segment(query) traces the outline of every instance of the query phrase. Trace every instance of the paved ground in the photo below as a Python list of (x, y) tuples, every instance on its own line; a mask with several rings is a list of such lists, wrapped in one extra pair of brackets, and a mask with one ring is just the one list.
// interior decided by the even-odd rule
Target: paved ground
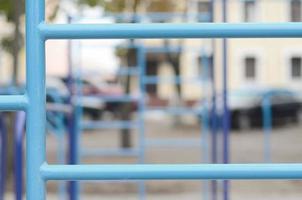
[[(268, 199), (281, 200), (297, 200), (302, 198), (302, 181), (232, 181), (230, 193), (232, 200), (239, 200), (243, 199), (248, 200)], [(271, 138), (272, 162), (284, 162), (288, 163), (297, 162), (302, 162), (302, 135), (301, 130), (302, 126), (294, 125), (289, 125), (274, 129)], [(232, 163), (255, 163), (264, 162), (263, 148), (264, 140), (262, 130), (255, 130), (231, 133), (231, 159)], [(179, 200), (196, 199), (200, 199), (208, 193), (202, 193), (204, 186), (198, 181), (166, 181), (160, 182), (156, 181), (146, 182), (148, 194), (147, 199), (175, 199)], [(154, 147), (149, 146), (146, 151), (145, 158), (147, 163), (199, 163), (205, 151), (197, 146), (175, 147), (170, 146), (166, 147)], [(184, 138), (200, 141), (200, 133), (198, 127), (195, 123), (175, 124), (161, 117), (147, 120), (146, 132), (147, 138), (178, 138), (184, 141)], [(94, 200), (98, 199), (115, 200), (122, 199), (124, 200), (137, 199), (137, 185), (133, 183), (101, 183), (86, 183), (83, 187), (83, 199)], [(82, 137), (83, 141), (82, 146), (86, 148), (101, 147), (118, 147), (118, 132), (111, 131), (87, 132)], [(137, 162), (137, 158), (107, 157), (82, 158), (82, 163), (133, 163)], [(53, 163), (56, 149), (55, 140), (54, 136), (49, 136), (47, 141), (48, 155), (49, 162)], [(50, 182), (48, 199), (59, 199), (54, 193), (55, 189), (54, 184)], [(137, 144), (137, 133), (133, 133), (135, 137), (134, 143)], [(202, 137), (207, 137), (204, 133)], [(13, 199), (9, 197), (5, 199)]]

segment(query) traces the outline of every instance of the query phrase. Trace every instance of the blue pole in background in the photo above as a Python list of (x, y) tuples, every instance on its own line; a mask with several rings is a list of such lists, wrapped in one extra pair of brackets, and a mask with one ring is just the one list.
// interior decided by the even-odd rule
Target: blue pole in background
[[(138, 60), (137, 64), (139, 68), (139, 74), (140, 72), (139, 81), (140, 92), (139, 101), (139, 118), (140, 122), (139, 133), (139, 163), (144, 165), (145, 161), (145, 121), (144, 117), (145, 109), (145, 91), (146, 93), (145, 85), (143, 79), (146, 69), (146, 56), (144, 47), (140, 45), (140, 46), (137, 47), (138, 53), (137, 58)], [(145, 184), (142, 180), (139, 184), (139, 199), (143, 200), (146, 199), (146, 191)]]
[[(79, 140), (78, 131), (79, 122), (77, 121), (77, 117), (79, 117), (77, 114), (78, 107), (72, 101), (73, 96), (74, 98), (74, 90), (76, 83), (74, 83), (73, 71), (72, 52), (72, 44), (70, 39), (68, 42), (68, 80), (67, 84), (70, 96), (69, 96), (68, 100), (68, 104), (72, 106), (72, 111), (68, 115), (68, 130), (69, 134), (68, 135), (69, 144), (68, 146), (69, 150), (68, 156), (69, 164), (71, 165), (75, 165), (79, 163)], [(70, 181), (68, 185), (69, 195), (69, 200), (75, 200), (79, 199), (79, 186), (77, 181)], [(71, 23), (72, 19), (69, 15), (68, 18), (68, 23)]]
[(6, 157), (7, 139), (7, 131), (5, 125), (2, 112), (1, 114), (0, 112), (0, 139), (1, 157), (0, 170), (1, 168), (0, 175), (0, 200), (4, 200), (4, 196), (6, 183)]
[(15, 184), (15, 199), (18, 200), (22, 200), (23, 192), (23, 169), (24, 165), (23, 160), (23, 143), (25, 127), (25, 120), (26, 116), (25, 112), (21, 111), (17, 112), (14, 130), (14, 157), (14, 162), (15, 174), (14, 178)]
[(265, 95), (262, 102), (262, 112), (264, 135), (264, 162), (270, 163), (271, 161), (271, 151), (270, 153), (271, 146), (270, 137), (271, 139), (272, 125), (272, 112), (270, 96), (269, 95)]
[[(217, 131), (217, 117), (216, 96), (217, 91), (216, 93), (215, 73), (215, 39), (213, 39), (212, 42), (212, 67), (210, 72), (211, 76), (212, 86), (212, 98), (211, 103), (212, 101), (211, 114), (211, 148), (212, 157), (211, 160), (214, 164), (218, 162), (217, 157), (217, 148), (218, 144)], [(217, 200), (217, 183), (216, 179), (211, 181), (211, 186), (212, 200)], [(211, 17), (210, 21), (213, 23), (215, 20), (215, 0), (211, 0), (210, 13)]]
[[(230, 115), (228, 105), (228, 50), (227, 39), (223, 39), (223, 125), (223, 163), (225, 164), (229, 163), (229, 133)], [(223, 184), (223, 198), (224, 200), (228, 200), (229, 198), (229, 181), (224, 179)], [(223, 8), (223, 22), (226, 23), (227, 21), (227, 0), (223, 0), (222, 4)]]
[[(207, 84), (210, 79), (209, 78), (210, 73), (209, 72), (209, 59), (202, 50), (201, 55), (201, 59), (202, 75), (201, 73), (202, 79), (202, 86), (203, 96), (204, 98), (202, 102), (201, 118), (200, 122), (202, 127), (201, 128), (201, 139), (202, 153), (202, 157), (203, 163), (209, 163), (209, 118), (208, 113), (209, 115), (208, 95), (207, 90), (208, 92), (208, 84)], [(204, 200), (208, 200), (209, 198), (209, 181), (205, 180), (203, 185), (204, 190), (203, 191), (204, 195), (203, 196)]]

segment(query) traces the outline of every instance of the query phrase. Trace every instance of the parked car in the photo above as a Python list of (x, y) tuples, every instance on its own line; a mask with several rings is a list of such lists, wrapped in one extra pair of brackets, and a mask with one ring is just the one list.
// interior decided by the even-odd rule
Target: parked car
[[(254, 88), (252, 89), (242, 89), (234, 91), (230, 91), (228, 95), (228, 102), (230, 118), (230, 124), (231, 128), (240, 130), (244, 129), (248, 129), (254, 127), (263, 127), (263, 106), (264, 100), (269, 100), (270, 104), (272, 121), (272, 125), (279, 125), (284, 124), (290, 122), (296, 123), (302, 121), (302, 102), (300, 96), (296, 93), (288, 89), (279, 88), (259, 89)], [(222, 97), (220, 94), (217, 98), (217, 114), (216, 118), (219, 129), (222, 127), (223, 110), (222, 106)]]
[(272, 121), (272, 125), (280, 125), (289, 122), (299, 122), (301, 118), (301, 111), (302, 106), (301, 101), (299, 97), (296, 93), (292, 91), (287, 89), (278, 88), (276, 89), (271, 89), (255, 90), (255, 89), (251, 91), (247, 90), (243, 90), (231, 92), (229, 96), (229, 104), (231, 120), (231, 127), (237, 129), (247, 129), (253, 127), (259, 127), (263, 126), (263, 106), (264, 100), (268, 101), (270, 105)]
[[(114, 116), (118, 116), (120, 114), (122, 106), (126, 104), (130, 104), (130, 112), (133, 112), (137, 110), (137, 100), (135, 97), (131, 97), (132, 101), (125, 101), (128, 95), (124, 92), (123, 88), (120, 84), (116, 83), (111, 83), (104, 81), (97, 81), (92, 79), (82, 78), (76, 81), (78, 88), (80, 88), (82, 95), (82, 102), (87, 102), (88, 105), (90, 101), (96, 101), (104, 103), (101, 111), (93, 108), (91, 109), (86, 109), (86, 113), (93, 117), (91, 118), (97, 119), (101, 118), (104, 111), (111, 112)], [(67, 84), (67, 79), (65, 78), (62, 80)]]
[[(64, 81), (61, 79), (57, 77), (47, 77), (46, 82), (46, 101), (49, 103), (57, 102), (59, 97), (61, 102), (66, 103), (67, 103), (69, 96), (70, 98), (70, 93)], [(80, 102), (80, 106), (82, 106), (84, 114), (86, 114), (92, 118), (94, 119), (99, 118), (105, 108), (105, 104), (104, 103), (101, 99), (94, 97), (84, 97), (78, 102)]]

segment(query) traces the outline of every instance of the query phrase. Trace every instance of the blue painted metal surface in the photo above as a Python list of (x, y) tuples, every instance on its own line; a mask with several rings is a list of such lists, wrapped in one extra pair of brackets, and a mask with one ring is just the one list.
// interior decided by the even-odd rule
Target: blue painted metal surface
[(45, 80), (45, 39), (65, 39), (114, 38), (206, 38), (231, 37), (235, 38), (254, 37), (261, 37), (265, 38), (276, 37), (302, 37), (302, 23), (252, 24), (146, 24), (142, 30), (142, 24), (88, 25), (45, 25), (44, 20), (45, 12), (44, 1), (40, 0), (28, 0), (26, 3), (26, 28), (27, 87), (25, 96), (12, 96), (6, 97), (0, 96), (0, 110), (11, 109), (15, 110), (24, 109), (27, 111), (27, 164), (26, 168), (27, 176), (27, 199), (32, 200), (38, 200), (45, 199), (45, 181), (50, 180), (93, 180), (97, 179), (106, 180), (123, 180), (138, 179), (142, 180), (165, 179), (274, 179), (302, 179), (302, 164), (209, 164), (187, 165), (50, 165), (46, 164), (45, 155)]
[[(207, 88), (207, 84), (211, 82), (211, 78), (210, 65), (209, 58), (202, 49), (201, 54), (201, 60), (202, 68), (201, 72), (202, 84), (203, 97), (203, 102), (201, 102), (202, 107), (200, 123), (202, 127), (201, 126), (200, 132), (201, 130), (201, 136), (200, 141), (202, 148), (202, 157), (201, 159), (203, 163), (210, 163), (210, 149), (209, 145), (210, 141), (210, 111), (211, 109), (209, 105), (210, 100), (209, 97), (210, 95), (205, 91), (209, 91), (209, 88)], [(204, 181), (203, 184), (203, 198), (204, 200), (208, 200), (210, 197), (209, 193), (210, 189), (210, 182), (208, 181)]]
[[(74, 91), (73, 88), (75, 84), (75, 79), (74, 79), (72, 55), (73, 54), (72, 41), (68, 40), (68, 82), (67, 84), (70, 96), (68, 99), (67, 103), (72, 107), (71, 112), (67, 115), (68, 121), (68, 164), (73, 165), (78, 164), (79, 158), (79, 126), (80, 126), (79, 122), (78, 115), (81, 111), (78, 105), (72, 101), (75, 99), (77, 91)], [(68, 181), (68, 191), (69, 197), (68, 195), (69, 200), (77, 200), (79, 197), (79, 186), (78, 182), (74, 181), (70, 181), (69, 183)], [(72, 23), (72, 17), (68, 16), (68, 23)]]
[[(212, 54), (212, 70), (210, 71), (211, 83), (211, 93), (212, 91), (211, 98), (211, 103), (210, 120), (211, 140), (211, 162), (215, 164), (216, 162), (217, 164), (217, 155), (218, 151), (217, 150), (218, 146), (217, 127), (217, 121), (218, 123), (217, 117), (216, 94), (217, 96), (216, 87), (216, 82), (215, 69), (216, 61), (215, 63), (216, 53), (216, 41), (212, 39), (211, 44), (213, 53)], [(217, 181), (213, 179), (210, 183), (211, 189), (211, 198), (212, 200), (216, 200), (217, 198)], [(213, 23), (215, 22), (215, 10), (216, 0), (211, 0), (210, 3), (210, 22)]]
[(123, 38), (132, 39), (138, 38), (139, 39), (166, 38), (298, 38), (302, 36), (302, 23), (198, 23), (172, 24), (168, 23), (150, 24), (108, 24), (104, 25), (100, 24), (88, 24), (84, 26), (80, 24), (61, 25), (57, 24), (49, 25), (51, 24), (41, 23), (38, 27), (39, 33), (43, 39), (125, 39)]
[(136, 149), (132, 148), (130, 149), (116, 148), (112, 149), (106, 148), (103, 149), (97, 148), (98, 149), (86, 148), (81, 151), (81, 156), (100, 156), (104, 157), (109, 156), (115, 156), (132, 157), (138, 157), (140, 153), (140, 149)]
[(0, 102), (0, 110), (5, 111), (26, 110), (25, 109), (27, 108), (28, 104), (28, 99), (26, 95), (1, 95)]
[(26, 139), (27, 143), (26, 150), (26, 156), (27, 160), (26, 165), (26, 177), (31, 177), (26, 180), (26, 189), (27, 187), (26, 199), (31, 200), (45, 199), (45, 182), (40, 173), (40, 168), (46, 161), (45, 157), (46, 149), (45, 140), (46, 142), (46, 122), (45, 118), (46, 114), (45, 101), (46, 103), (45, 84), (45, 42), (41, 36), (40, 32), (38, 29), (38, 25), (44, 21), (45, 13), (45, 2), (41, 0), (30, 0), (26, 2), (26, 93), (28, 97), (26, 129)]
[(271, 96), (269, 95), (265, 95), (262, 101), (262, 116), (263, 122), (264, 140), (264, 162), (268, 162), (267, 163), (271, 162), (271, 142), (272, 122), (272, 113), (271, 100)]
[(23, 194), (23, 171), (24, 167), (23, 160), (23, 142), (25, 127), (25, 116), (26, 118), (25, 112), (19, 111), (21, 112), (17, 112), (14, 130), (14, 143), (15, 141), (14, 148), (14, 163), (15, 167), (14, 172), (15, 192), (15, 199), (18, 200), (22, 200)]
[[(139, 151), (138, 162), (141, 164), (145, 163), (145, 149), (146, 145), (145, 136), (145, 120), (144, 116), (146, 108), (145, 107), (146, 98), (145, 95), (146, 88), (144, 83), (143, 82), (144, 75), (146, 72), (146, 54), (145, 49), (143, 46), (139, 45), (137, 47), (137, 61), (139, 68), (139, 89), (141, 93), (139, 96), (140, 96), (140, 100), (138, 101), (138, 105), (139, 125), (140, 123), (139, 130), (139, 148), (138, 146)], [(144, 182), (139, 182), (139, 198), (142, 200), (146, 199), (146, 190)]]
[[(228, 52), (228, 43), (227, 39), (223, 39), (223, 53), (222, 51), (223, 57), (223, 123), (223, 153), (222, 151), (223, 159), (223, 163), (227, 165), (230, 161), (229, 154), (229, 134), (230, 118), (230, 114), (228, 104)], [(229, 198), (229, 189), (230, 183), (228, 180), (224, 180), (223, 183), (223, 200), (228, 200)], [(227, 11), (228, 11), (227, 5), (227, 0), (223, 0), (222, 3), (223, 21), (225, 24), (228, 20), (228, 15)]]
[(138, 128), (140, 124), (138, 123), (140, 122), (132, 121), (90, 121), (86, 120), (88, 121), (83, 121), (81, 124), (81, 129), (84, 130), (102, 129), (125, 129)]
[(209, 179), (222, 180), (240, 180), (244, 179), (255, 180), (264, 180), (262, 179), (271, 180), (277, 179), (290, 180), (297, 180), (302, 179), (302, 164), (182, 164), (172, 165), (166, 164), (135, 165), (131, 164), (125, 165), (51, 165), (43, 164), (41, 167), (41, 175), (44, 180), (171, 180), (175, 179), (186, 180), (200, 180), (204, 179), (209, 180)]
[[(14, 148), (14, 172), (15, 194), (15, 200), (22, 200), (23, 194), (23, 176), (24, 178), (23, 171), (24, 167), (23, 156), (23, 143), (25, 127), (25, 116), (26, 118), (25, 112), (21, 111), (16, 114), (16, 118), (14, 130), (14, 143), (15, 141)], [(65, 142), (65, 130), (63, 114), (61, 113), (53, 115), (53, 111), (49, 111), (46, 116), (53, 120), (47, 123), (48, 130), (56, 135), (57, 139), (58, 148), (57, 149), (57, 159), (58, 163), (63, 164), (65, 163), (65, 148), (64, 150)], [(59, 199), (65, 199), (66, 191), (65, 184), (61, 182), (58, 187), (59, 195), (58, 193)], [(49, 117), (49, 114), (52, 114), (51, 117)]]
[(0, 113), (0, 157), (1, 155), (0, 162), (0, 200), (4, 200), (4, 197), (6, 185), (6, 174), (7, 168), (6, 161), (7, 137), (7, 131), (6, 126), (4, 121), (4, 117), (2, 113)]

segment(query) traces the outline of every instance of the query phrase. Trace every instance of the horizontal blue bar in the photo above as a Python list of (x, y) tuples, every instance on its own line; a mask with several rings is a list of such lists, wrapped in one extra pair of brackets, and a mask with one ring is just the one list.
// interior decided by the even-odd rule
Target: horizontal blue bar
[(167, 77), (149, 76), (145, 76), (143, 79), (143, 83), (148, 84), (166, 83), (172, 83), (176, 84), (187, 83), (196, 83), (200, 82), (200, 83), (204, 80), (200, 77)]
[(28, 103), (28, 99), (26, 95), (0, 95), (0, 110), (5, 111), (13, 111), (22, 110), (26, 110)]
[[(103, 14), (105, 15), (103, 16), (115, 18), (116, 20), (123, 21), (131, 21), (136, 20), (134, 21), (140, 22), (146, 20), (156, 21), (160, 22), (173, 19), (177, 19), (182, 18), (185, 20), (194, 18), (198, 20), (207, 21), (207, 22), (211, 21), (211, 17), (209, 12), (199, 13), (194, 13), (172, 12), (174, 13), (168, 12), (157, 12), (137, 13), (130, 13), (132, 12), (124, 13), (117, 13), (107, 12)], [(76, 17), (72, 17), (72, 22), (79, 21), (85, 17), (83, 16), (77, 15)], [(92, 19), (101, 19), (98, 17), (94, 18)], [(91, 19), (90, 16), (89, 19)]]
[(192, 108), (170, 107), (160, 107), (148, 106), (150, 107), (146, 107), (145, 110), (151, 112), (163, 112), (167, 114), (176, 115), (182, 115), (186, 114), (191, 115), (197, 115), (201, 113), (201, 111), (197, 109)]
[(98, 157), (102, 156), (106, 157), (107, 156), (123, 156), (129, 157), (138, 156), (139, 154), (139, 153), (138, 149), (107, 149), (109, 148), (103, 149), (93, 149), (89, 148), (91, 149), (83, 149), (81, 152), (81, 156), (85, 156), (85, 157), (89, 156), (93, 156)]
[(200, 147), (201, 145), (201, 143), (200, 138), (192, 139), (180, 138), (166, 139), (162, 139), (156, 138), (158, 139), (149, 139), (145, 140), (145, 145), (149, 146), (162, 147), (190, 147), (190, 148), (195, 146), (196, 147)]
[[(146, 47), (145, 50), (147, 53), (172, 53), (170, 52), (174, 53), (178, 53), (186, 49), (188, 50), (190, 48), (183, 48), (180, 46), (168, 46), (166, 47)], [(193, 48), (193, 50), (197, 51), (197, 48)], [(199, 47), (198, 49), (200, 50), (201, 48)]]
[(127, 129), (136, 128), (139, 126), (139, 122), (131, 121), (85, 121), (81, 123), (81, 128), (86, 130), (99, 129)]
[(217, 180), (246, 179), (276, 179), (297, 180), (302, 179), (302, 164), (178, 164), (174, 165), (168, 164), (152, 164), (132, 165), (128, 164), (120, 165), (51, 165), (43, 164), (40, 169), (42, 177), (46, 180), (162, 180), (182, 179), (193, 180), (199, 180), (203, 179), (208, 180), (213, 179)]
[(210, 13), (198, 13), (194, 14), (190, 13), (178, 13), (160, 12), (150, 12), (146, 13), (136, 13), (138, 14), (130, 13), (124, 13), (120, 14), (112, 13), (105, 13), (105, 16), (114, 17), (115, 19), (124, 20), (124, 21), (129, 20), (127, 21), (134, 19), (137, 21), (149, 20), (163, 22), (161, 21), (169, 20), (177, 18), (183, 18), (186, 20), (187, 18), (191, 18), (193, 17), (203, 21), (210, 21), (211, 17)]
[(85, 25), (81, 24), (52, 24), (54, 25), (42, 23), (38, 26), (41, 36), (45, 39), (121, 39), (158, 38), (298, 38), (302, 37), (302, 23), (297, 23), (187, 23), (183, 24), (163, 23), (141, 24), (89, 24)]
[(95, 94), (97, 95), (85, 95), (81, 97), (77, 97), (79, 103), (81, 106), (81, 99), (86, 97), (91, 98), (99, 98), (99, 99), (104, 101), (107, 102), (125, 102), (138, 101), (138, 97), (129, 95), (114, 96), (102, 95), (101, 94), (99, 95)]
[(124, 76), (128, 75), (132, 76), (139, 75), (140, 71), (139, 70), (139, 66), (133, 66), (135, 67), (129, 66), (131, 67), (120, 67), (118, 71), (117, 70), (116, 75), (120, 76)]

